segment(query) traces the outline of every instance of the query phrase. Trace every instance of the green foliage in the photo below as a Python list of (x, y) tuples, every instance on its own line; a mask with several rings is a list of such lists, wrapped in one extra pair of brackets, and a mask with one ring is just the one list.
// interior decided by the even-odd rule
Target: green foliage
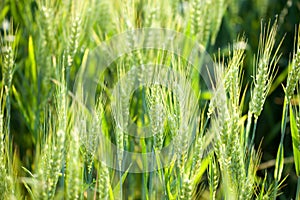
[[(299, 2), (290, 0), (284, 4), (253, 0), (244, 1), (234, 0), (186, 0), (147, 1), (141, 0), (90, 0), (84, 1), (34, 0), (30, 1), (0, 0), (1, 45), (0, 126), (0, 199), (225, 199), (283, 199), (300, 198), (300, 153), (299, 149), (300, 137), (299, 93), (300, 27), (295, 32), (293, 28), (299, 22)], [(216, 67), (212, 78), (213, 92), (202, 86), (204, 82), (184, 56), (175, 55), (161, 49), (137, 49), (125, 55), (120, 55), (103, 73), (97, 82), (94, 108), (89, 108), (77, 102), (85, 101), (84, 97), (77, 97), (73, 86), (80, 69), (87, 66), (89, 53), (95, 48), (125, 31), (131, 31), (144, 27), (170, 29), (180, 32), (185, 37), (200, 44), (214, 59)], [(148, 78), (152, 80), (165, 73), (162, 66), (179, 73), (184, 79), (169, 75), (169, 85), (149, 84), (143, 86), (143, 80)], [(124, 151), (142, 154), (140, 161), (121, 171), (128, 158), (124, 156)], [(161, 168), (163, 159), (160, 154), (171, 142), (174, 146), (170, 164)], [(130, 173), (131, 168), (148, 168), (158, 166), (158, 170), (138, 174)], [(284, 157), (290, 155), (294, 158), (295, 170), (290, 170), (290, 179), (286, 177), (289, 165)], [(111, 151), (117, 155), (107, 158), (118, 167), (114, 169), (102, 162), (104, 154), (111, 155)], [(129, 47), (135, 46), (135, 35), (127, 34), (126, 43)], [(143, 133), (143, 126), (149, 127), (151, 137), (135, 137)], [(281, 97), (282, 102), (278, 111), (269, 108)], [(184, 55), (192, 48), (187, 40), (182, 45)], [(108, 146), (102, 146), (101, 140), (110, 140), (118, 150)], [(176, 93), (166, 86), (177, 87), (172, 83), (179, 83), (181, 92)], [(271, 169), (261, 170), (265, 160), (271, 160)], [(111, 91), (119, 83), (120, 93), (117, 99)], [(158, 42), (149, 31), (145, 42)], [(128, 78), (135, 66), (137, 74)], [(274, 147), (272, 151), (265, 146), (271, 142)], [(285, 31), (289, 31), (284, 39), (280, 39)], [(91, 109), (95, 111), (93, 118), (89, 115)], [(294, 46), (288, 43), (295, 38)], [(139, 86), (132, 92), (129, 88)], [(267, 22), (261, 22), (260, 18), (265, 18)], [(203, 60), (194, 62), (200, 65)], [(149, 63), (157, 66), (152, 69)], [(261, 143), (261, 137), (267, 137)], [(283, 90), (278, 85), (284, 85)], [(151, 158), (145, 153), (151, 153)]]

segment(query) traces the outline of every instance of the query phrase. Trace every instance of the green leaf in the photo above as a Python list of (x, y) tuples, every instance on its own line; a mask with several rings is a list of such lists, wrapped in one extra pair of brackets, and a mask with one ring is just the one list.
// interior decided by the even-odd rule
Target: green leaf
[(287, 122), (288, 112), (288, 107), (287, 100), (285, 97), (284, 101), (284, 105), (282, 114), (282, 118), (281, 123), (282, 121), (281, 126), (281, 139), (282, 141), (285, 133), (285, 131)]
[[(122, 186), (128, 174), (129, 170), (131, 166), (129, 166), (129, 167), (126, 171), (122, 176), (121, 179), (118, 183), (113, 190), (113, 195), (116, 199), (120, 199), (118, 198), (119, 196), (120, 186), (120, 182), (121, 180), (122, 182)], [(110, 195), (111, 197), (111, 194)]]
[(286, 78), (288, 74), (288, 67), (286, 67), (285, 70), (282, 71), (276, 78), (273, 82), (269, 92), (268, 95), (268, 96), (272, 94), (278, 87), (280, 85), (281, 85)]
[(37, 71), (36, 67), (35, 56), (34, 51), (34, 47), (33, 43), (32, 36), (29, 37), (28, 46), (28, 54), (31, 65), (31, 77), (34, 83), (36, 83), (37, 76), (36, 71)]
[(0, 22), (2, 22), (2, 21), (5, 17), (7, 14), (9, 10), (9, 6), (7, 4), (2, 10), (0, 13)]
[(300, 152), (299, 148), (300, 144), (300, 138), (299, 131), (296, 124), (296, 120), (294, 115), (292, 107), (290, 109), (290, 123), (292, 139), (293, 148), (294, 158), (295, 165), (297, 177), (298, 176), (299, 178), (300, 174)]
[(277, 153), (275, 166), (274, 177), (276, 181), (279, 181), (281, 178), (282, 173), (283, 169), (284, 161), (284, 154), (283, 141), (285, 133), (287, 121), (288, 109), (289, 103), (288, 105), (287, 100), (285, 97), (284, 104), (282, 117), (281, 132), (281, 138)]
[(112, 189), (111, 184), (109, 184), (109, 198), (110, 200), (114, 200), (114, 193)]
[(203, 159), (201, 163), (200, 169), (196, 170), (199, 172), (195, 175), (193, 184), (195, 184), (199, 183), (203, 175), (206, 171), (210, 162), (211, 157), (210, 159), (210, 157), (207, 157)]
[(276, 181), (279, 181), (281, 178), (282, 173), (283, 169), (284, 161), (284, 152), (283, 143), (281, 142), (278, 149), (276, 160), (275, 166), (274, 177)]

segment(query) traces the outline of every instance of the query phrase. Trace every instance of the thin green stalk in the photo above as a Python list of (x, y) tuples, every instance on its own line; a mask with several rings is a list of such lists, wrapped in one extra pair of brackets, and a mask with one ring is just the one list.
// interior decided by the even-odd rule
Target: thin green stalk
[(148, 160), (146, 154), (146, 150), (147, 148), (145, 139), (143, 139), (145, 138), (141, 139), (141, 143), (143, 156), (142, 155), (143, 163), (143, 164), (145, 171), (142, 175), (142, 199), (144, 199), (148, 200), (149, 198), (149, 193), (147, 184), (149, 179), (148, 174)]
[[(257, 124), (258, 118), (254, 118), (254, 122), (252, 132), (251, 141), (249, 141), (249, 137), (250, 127), (252, 122), (252, 114), (249, 113), (251, 112), (249, 112), (247, 124), (247, 127), (246, 131), (248, 131), (247, 135), (248, 135), (246, 139), (245, 144), (247, 144), (248, 145), (244, 147), (244, 153), (246, 156), (246, 153), (250, 155), (251, 155), (251, 151), (255, 150), (252, 148), (254, 144), (255, 135), (257, 127)], [(246, 169), (248, 169), (250, 165), (252, 157), (251, 156), (247, 156)], [(248, 124), (249, 124), (250, 124), (249, 127)], [(248, 172), (248, 171), (249, 170), (245, 171)], [(248, 153), (246, 152), (249, 151)]]
[(297, 182), (297, 187), (296, 196), (296, 200), (300, 200), (300, 177), (298, 177)]
[(7, 131), (7, 135), (10, 136), (10, 123), (11, 119), (10, 121), (11, 117), (11, 107), (10, 96), (8, 92), (6, 95), (6, 111), (7, 115), (6, 117)]
[[(154, 149), (154, 157), (157, 164), (157, 166), (158, 170), (156, 171), (155, 171), (153, 179), (155, 180), (159, 179), (162, 184), (162, 190), (165, 198), (166, 196), (167, 198), (167, 189), (165, 184), (163, 183), (165, 183), (165, 179), (164, 170), (162, 167), (161, 158), (159, 155), (159, 153), (157, 149)], [(158, 192), (156, 192), (156, 199), (159, 199), (160, 197)], [(157, 186), (156, 188), (158, 188)]]
[[(150, 171), (149, 174), (149, 199), (151, 199), (153, 188), (153, 184), (152, 186), (153, 182), (153, 178), (154, 180), (155, 178), (156, 177), (154, 172), (152, 171)], [(152, 170), (153, 166), (152, 164), (155, 158), (154, 151), (155, 151), (153, 147), (152, 150), (151, 162), (150, 160), (151, 164), (151, 168)]]
[[(7, 176), (6, 172), (6, 168), (5, 151), (5, 141), (4, 139), (5, 135), (3, 129), (4, 131), (4, 126), (3, 119), (4, 117), (2, 105), (3, 91), (1, 88), (0, 105), (0, 142), (0, 176), (1, 180), (5, 180), (6, 176)], [(0, 198), (2, 198), (3, 200), (4, 197), (7, 185), (6, 186), (6, 181), (1, 181), (0, 184)]]
[(244, 148), (246, 151), (247, 144), (248, 146), (248, 142), (251, 126), (252, 122), (252, 118), (253, 116), (251, 112), (248, 112), (247, 122), (245, 134), (244, 132)]
[(278, 149), (276, 160), (274, 175), (275, 181), (274, 193), (273, 194), (274, 199), (276, 199), (276, 197), (278, 190), (278, 186), (281, 178), (284, 162), (284, 151), (283, 144), (286, 127), (287, 121), (288, 112), (289, 108), (288, 109), (289, 105), (287, 102), (287, 98), (285, 98), (283, 111), (281, 129), (281, 136), (280, 143)]
[(249, 148), (251, 148), (251, 147), (254, 143), (255, 134), (257, 126), (257, 122), (258, 118), (255, 118), (254, 120), (254, 124), (252, 132), (252, 136)]
[[(189, 179), (192, 179), (193, 176), (195, 176), (195, 172), (197, 172), (198, 171), (194, 169), (196, 168), (196, 169), (200, 166), (202, 158), (202, 155), (199, 155), (203, 153), (203, 148), (202, 144), (203, 145), (202, 141), (199, 142), (198, 140), (203, 140), (203, 138), (198, 138), (200, 139), (196, 140), (196, 144), (195, 149), (196, 149), (193, 159), (190, 172), (189, 173)], [(209, 123), (210, 119), (210, 117), (206, 118), (206, 119), (201, 131), (200, 136), (203, 136)]]
[(283, 112), (282, 120), (283, 119), (281, 127), (281, 140), (283, 140), (286, 129), (287, 122), (287, 118), (289, 109), (289, 105), (286, 98), (285, 97)]
[(120, 189), (120, 200), (124, 199), (123, 198), (123, 192), (122, 188), (123, 190), (122, 176), (123, 176), (122, 171), (122, 159), (118, 158), (119, 162), (118, 163), (119, 171), (119, 175)]

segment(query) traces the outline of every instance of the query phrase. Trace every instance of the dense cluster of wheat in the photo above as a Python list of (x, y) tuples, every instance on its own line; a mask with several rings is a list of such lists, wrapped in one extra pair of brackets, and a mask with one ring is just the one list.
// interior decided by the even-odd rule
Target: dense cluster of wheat
[[(284, 149), (283, 144), (286, 127), (290, 124), (293, 142), (294, 158), (298, 180), (298, 187), (296, 199), (300, 199), (300, 106), (292, 103), (292, 99), (298, 90), (300, 74), (300, 30), (295, 40), (295, 47), (289, 67), (289, 72), (285, 89), (285, 99), (281, 131), (282, 135), (278, 150), (274, 175), (272, 180), (259, 178), (256, 173), (260, 163), (261, 151), (254, 148), (254, 142), (256, 127), (277, 70), (277, 63), (280, 57), (279, 49), (281, 39), (276, 37), (278, 26), (277, 19), (262, 24), (258, 50), (253, 65), (253, 82), (245, 89), (242, 84), (243, 74), (243, 64), (248, 39), (238, 36), (226, 60), (220, 52), (214, 60), (217, 67), (214, 71), (213, 93), (198, 85), (203, 82), (185, 59), (161, 50), (136, 50), (115, 60), (99, 79), (93, 118), (88, 114), (89, 110), (76, 107), (79, 100), (73, 93), (74, 78), (80, 66), (84, 66), (90, 50), (117, 34), (143, 27), (164, 28), (175, 30), (203, 46), (207, 48), (215, 43), (226, 9), (232, 5), (235, 1), (216, 0), (166, 1), (112, 0), (64, 1), (38, 0), (22, 7), (24, 23), (20, 28), (11, 22), (1, 37), (1, 58), (2, 76), (0, 98), (0, 199), (192, 199), (275, 199), (283, 182), (282, 174)], [(124, 161), (124, 151), (137, 152), (153, 152), (151, 160), (143, 159), (143, 163), (157, 162), (158, 167), (161, 163), (157, 156), (161, 150), (173, 141), (174, 147), (173, 162), (157, 170), (140, 174), (130, 174), (128, 168), (123, 172), (107, 167), (98, 156), (111, 149), (99, 149), (99, 138), (106, 138), (114, 143), (118, 149), (116, 153), (116, 166), (122, 168)], [(12, 98), (21, 114), (30, 133), (34, 144), (34, 158), (27, 167), (20, 163), (12, 145), (11, 131), (11, 102)], [(185, 94), (177, 93), (162, 85), (152, 84), (145, 86), (141, 84), (145, 77), (155, 77), (164, 73), (158, 66), (166, 66), (188, 79), (179, 79), (175, 76), (170, 78), (169, 83), (172, 88), (174, 82), (179, 83)], [(140, 134), (139, 125), (148, 125), (152, 136), (148, 138), (134, 138), (128, 131)], [(132, 79), (121, 81), (133, 66), (140, 68)], [(111, 91), (117, 81), (120, 81), (119, 99), (113, 99)], [(246, 89), (251, 93), (250, 103), (245, 101)], [(128, 89), (134, 84), (139, 86), (133, 94)], [(133, 45), (134, 36), (129, 35), (127, 43)], [(17, 52), (26, 51), (23, 58), (17, 57)], [(113, 101), (118, 109), (114, 111), (110, 106)], [(146, 65), (151, 61), (156, 67), (151, 68)], [(203, 97), (205, 92), (210, 94), (208, 99)], [(14, 73), (18, 73), (17, 79), (13, 82)], [(136, 124), (135, 128), (129, 127), (132, 122)]]

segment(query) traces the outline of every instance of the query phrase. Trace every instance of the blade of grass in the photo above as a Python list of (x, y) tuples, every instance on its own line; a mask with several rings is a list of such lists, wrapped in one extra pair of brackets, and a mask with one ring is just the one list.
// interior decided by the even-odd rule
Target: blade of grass
[(120, 180), (116, 186), (115, 186), (113, 190), (114, 198), (119, 199), (121, 199), (119, 195), (120, 195), (121, 186), (122, 186), (128, 174), (129, 170), (131, 166), (129, 166), (129, 167), (123, 174)]
[(300, 152), (299, 147), (300, 143), (299, 138), (299, 131), (297, 127), (296, 120), (293, 111), (292, 107), (290, 107), (290, 123), (292, 138), (293, 148), (294, 158), (296, 173), (299, 178), (300, 176)]
[(294, 160), (296, 172), (297, 178), (298, 176), (297, 187), (296, 196), (296, 200), (299, 200), (300, 198), (300, 152), (299, 148), (300, 144), (299, 137), (299, 130), (298, 130), (296, 121), (292, 107), (290, 107), (290, 123), (292, 139), (293, 148)]

